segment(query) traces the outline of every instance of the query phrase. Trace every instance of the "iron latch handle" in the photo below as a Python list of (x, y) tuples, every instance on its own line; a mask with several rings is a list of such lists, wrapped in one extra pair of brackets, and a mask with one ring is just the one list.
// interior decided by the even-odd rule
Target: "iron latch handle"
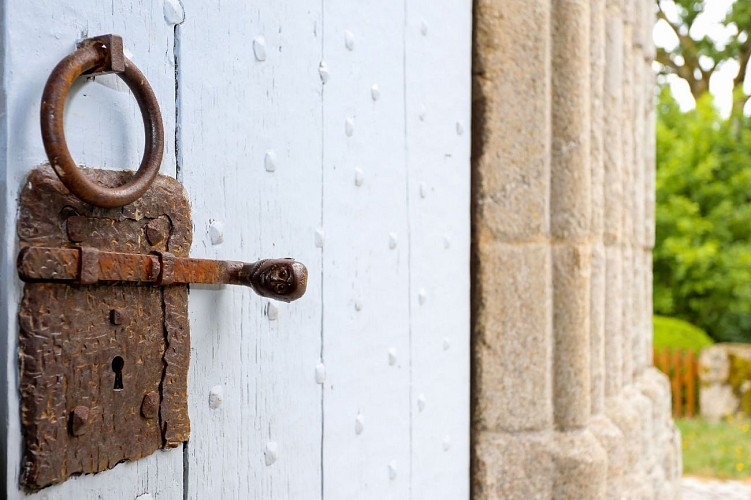
[(19, 254), (17, 265), (19, 277), (24, 281), (64, 281), (85, 285), (112, 282), (131, 282), (163, 286), (194, 283), (207, 284), (228, 284), (249, 286), (260, 296), (288, 302), (298, 299), (305, 293), (307, 284), (307, 269), (303, 264), (290, 258), (280, 259), (266, 259), (251, 263), (175, 257), (172, 253), (137, 254), (101, 251), (90, 247), (66, 248), (26, 247)]

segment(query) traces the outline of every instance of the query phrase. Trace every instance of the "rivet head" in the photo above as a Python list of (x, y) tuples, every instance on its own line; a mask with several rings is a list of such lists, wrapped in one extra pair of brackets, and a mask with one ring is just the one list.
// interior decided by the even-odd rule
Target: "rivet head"
[(329, 78), (329, 71), (327, 63), (325, 61), (321, 61), (319, 65), (319, 72), (320, 78), (323, 84), (327, 83), (327, 82)]
[(213, 410), (217, 409), (222, 406), (223, 400), (223, 386), (219, 385), (215, 385), (210, 389), (209, 394), (209, 408)]
[(266, 42), (264, 36), (257, 36), (253, 41), (252, 46), (253, 44), (253, 50), (255, 57), (257, 61), (266, 61)]
[(390, 366), (395, 366), (397, 362), (397, 350), (394, 348), (390, 348), (388, 351), (388, 362)]
[(320, 363), (316, 365), (315, 370), (315, 380), (317, 384), (321, 384), (325, 383), (326, 377), (326, 368), (324, 364)]
[(274, 304), (270, 302), (267, 305), (266, 310), (266, 314), (269, 320), (271, 321), (275, 321), (278, 319), (279, 313), (278, 307)]
[(398, 242), (398, 237), (396, 233), (392, 232), (390, 233), (389, 234), (389, 248), (393, 250), (397, 248)]
[(74, 436), (80, 436), (86, 433), (88, 429), (88, 422), (91, 412), (89, 407), (80, 405), (73, 409), (70, 415), (70, 433)]
[(166, 239), (168, 229), (165, 225), (163, 221), (159, 219), (155, 219), (146, 224), (145, 229), (147, 239), (151, 245), (156, 245), (160, 243)]
[(358, 413), (355, 420), (355, 431), (357, 435), (363, 434), (362, 433), (364, 429), (365, 419), (363, 415)]
[(264, 451), (264, 460), (266, 465), (270, 466), (276, 462), (278, 458), (278, 446), (276, 442), (271, 441), (266, 444)]
[(122, 311), (119, 309), (114, 309), (110, 310), (110, 321), (112, 325), (120, 325), (122, 324), (124, 319), (123, 316)]
[(397, 463), (394, 459), (394, 461), (389, 462), (388, 467), (389, 479), (391, 480), (395, 480), (397, 476)]
[(211, 243), (214, 246), (222, 244), (224, 240), (224, 224), (220, 221), (215, 220), (210, 223), (208, 232)]
[(159, 394), (155, 391), (149, 391), (144, 397), (142, 401), (141, 409), (141, 413), (144, 418), (148, 419), (152, 419), (156, 417), (158, 413), (159, 407)]
[(354, 35), (351, 31), (347, 30), (345, 32), (345, 45), (348, 50), (352, 51), (354, 48), (355, 39)]
[(324, 244), (325, 236), (324, 229), (320, 228), (315, 231), (315, 246), (318, 248), (323, 248)]
[(267, 172), (273, 172), (276, 170), (277, 160), (276, 153), (270, 150), (266, 152), (264, 159), (264, 167)]
[(448, 337), (444, 337), (442, 344), (443, 348), (444, 352), (445, 351), (449, 350), (451, 345), (450, 340)]

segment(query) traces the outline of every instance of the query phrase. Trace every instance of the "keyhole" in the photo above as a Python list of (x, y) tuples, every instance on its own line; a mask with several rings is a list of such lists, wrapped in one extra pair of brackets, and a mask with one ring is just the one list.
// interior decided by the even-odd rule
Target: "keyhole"
[(115, 374), (114, 390), (123, 390), (122, 374), (122, 370), (124, 365), (124, 359), (120, 356), (116, 356), (112, 362), (112, 369)]

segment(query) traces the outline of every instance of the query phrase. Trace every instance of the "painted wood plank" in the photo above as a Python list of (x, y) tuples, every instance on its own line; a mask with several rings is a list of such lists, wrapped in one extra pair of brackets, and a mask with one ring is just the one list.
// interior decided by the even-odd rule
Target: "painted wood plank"
[(412, 403), (412, 498), (439, 499), (469, 498), (469, 381), (470, 213), (471, 1), (445, 2), (439, 9), (429, 0), (408, 0), (406, 31), (406, 128), (409, 181), (410, 258), (412, 383), (414, 397)]
[(324, 117), (324, 209), (323, 222), (326, 238), (323, 254), (324, 340), (323, 350), (327, 376), (324, 393), (324, 497), (328, 499), (365, 499), (408, 498), (410, 494), (410, 398), (409, 261), (410, 255), (407, 198), (407, 175), (404, 112), (404, 1), (396, 0), (362, 4), (339, 0), (324, 3), (324, 59), (330, 74), (323, 93)]
[[(175, 159), (173, 143), (168, 139), (174, 135), (175, 111), (173, 53), (173, 24), (165, 19), (162, 2), (135, 1), (107, 3), (90, 0), (75, 1), (5, 2), (2, 7), (3, 55), (2, 82), (3, 120), (0, 126), (2, 165), (3, 236), (6, 242), (15, 242), (15, 219), (17, 194), (26, 174), (32, 167), (46, 161), (39, 130), (39, 107), (42, 89), (49, 74), (57, 62), (75, 48), (75, 42), (89, 35), (114, 33), (122, 35), (131, 57), (149, 80), (161, 105), (167, 142), (162, 172), (175, 175)], [(142, 153), (143, 135), (140, 114), (133, 98), (117, 77), (102, 77), (95, 82), (77, 83), (65, 116), (67, 137), (72, 155), (79, 163), (104, 168), (137, 168)], [(96, 475), (80, 476), (31, 496), (35, 498), (93, 498), (132, 499), (143, 493), (150, 493), (155, 497), (180, 498), (182, 491), (182, 451), (178, 449), (167, 452), (159, 452), (138, 462), (120, 464), (113, 469)], [(4, 245), (1, 274), (12, 278), (2, 292), (2, 330), (8, 333), (0, 351), (6, 369), (2, 374), (2, 385), (5, 389), (2, 406), (3, 421), (7, 430), (2, 444), (5, 492), (8, 499), (26, 496), (17, 487), (21, 466), (21, 437), (18, 392), (16, 315), (22, 286), (15, 276), (16, 243)]]
[(251, 260), (260, 258), (293, 256), (307, 265), (310, 275), (308, 291), (302, 299), (291, 304), (267, 301), (240, 287), (192, 287), (190, 295), (192, 354), (189, 383), (192, 433), (188, 454), (188, 498), (255, 499), (288, 498), (318, 498), (321, 494), (321, 386), (315, 381), (321, 348), (321, 250), (314, 244), (321, 221), (321, 82), (318, 70), (321, 57), (321, 12), (319, 3), (299, 4), (292, 2), (230, 0), (219, 3), (193, 2), (186, 6), (186, 21), (179, 29), (180, 174), (192, 200), (195, 229), (193, 256)]

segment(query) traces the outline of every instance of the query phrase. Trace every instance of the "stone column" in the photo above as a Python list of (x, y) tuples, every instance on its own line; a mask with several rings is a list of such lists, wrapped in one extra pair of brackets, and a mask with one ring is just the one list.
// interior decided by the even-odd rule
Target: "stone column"
[(679, 470), (679, 440), (670, 419), (667, 380), (650, 366), (651, 252), (654, 239), (654, 146), (651, 26), (652, 0), (475, 0), (473, 91), (473, 431), (472, 435), (473, 499), (578, 498), (673, 498)]
[(477, 0), (475, 7), (473, 74), (473, 346), (473, 498), (549, 498), (553, 495), (554, 467), (551, 450), (553, 418), (552, 393), (552, 305), (550, 237), (550, 111), (551, 107), (550, 66), (550, 0)]
[(605, 495), (606, 463), (605, 453), (589, 430), (590, 408), (590, 295), (592, 262), (591, 247), (592, 187), (591, 176), (591, 141), (590, 10), (589, 0), (552, 0), (552, 129), (551, 174), (551, 229), (553, 269), (553, 395), (556, 436), (554, 498), (600, 499)]
[(612, 111), (605, 103), (604, 89), (606, 67), (612, 62), (606, 60), (606, 0), (590, 0), (591, 129), (591, 221), (591, 238), (592, 258), (590, 312), (590, 345), (591, 415), (590, 430), (608, 455), (607, 489), (613, 490), (612, 478), (622, 475), (623, 460), (618, 458), (618, 450), (623, 444), (623, 433), (605, 414), (605, 382), (607, 369), (605, 352), (606, 324), (606, 282), (606, 255), (604, 242), (606, 201), (605, 154), (611, 146), (611, 136), (605, 141), (606, 134), (610, 131), (605, 128), (605, 116)]
[(653, 461), (648, 473), (655, 498), (677, 498), (680, 494), (681, 465), (680, 460), (680, 438), (672, 421), (670, 401), (670, 388), (667, 378), (652, 366), (652, 252), (655, 236), (655, 109), (656, 103), (652, 65), (655, 55), (655, 50), (651, 35), (654, 22), (653, 0), (640, 0), (642, 4), (642, 60), (644, 105), (641, 118), (644, 122), (643, 132), (644, 149), (644, 206), (643, 232), (641, 242), (644, 274), (641, 288), (644, 298), (644, 308), (642, 318), (644, 331), (643, 340), (644, 349), (641, 362), (644, 366), (643, 372), (637, 378), (637, 387), (650, 401), (652, 406), (651, 433), (648, 437), (651, 442), (650, 454)]
[(604, 110), (603, 102), (605, 57), (605, 0), (592, 0), (590, 4), (590, 44), (591, 130), (590, 137), (591, 189), (591, 243), (592, 258), (590, 310), (590, 383), (591, 415), (601, 415), (604, 409), (605, 379), (604, 323), (605, 319), (605, 256), (603, 239), (604, 225)]

